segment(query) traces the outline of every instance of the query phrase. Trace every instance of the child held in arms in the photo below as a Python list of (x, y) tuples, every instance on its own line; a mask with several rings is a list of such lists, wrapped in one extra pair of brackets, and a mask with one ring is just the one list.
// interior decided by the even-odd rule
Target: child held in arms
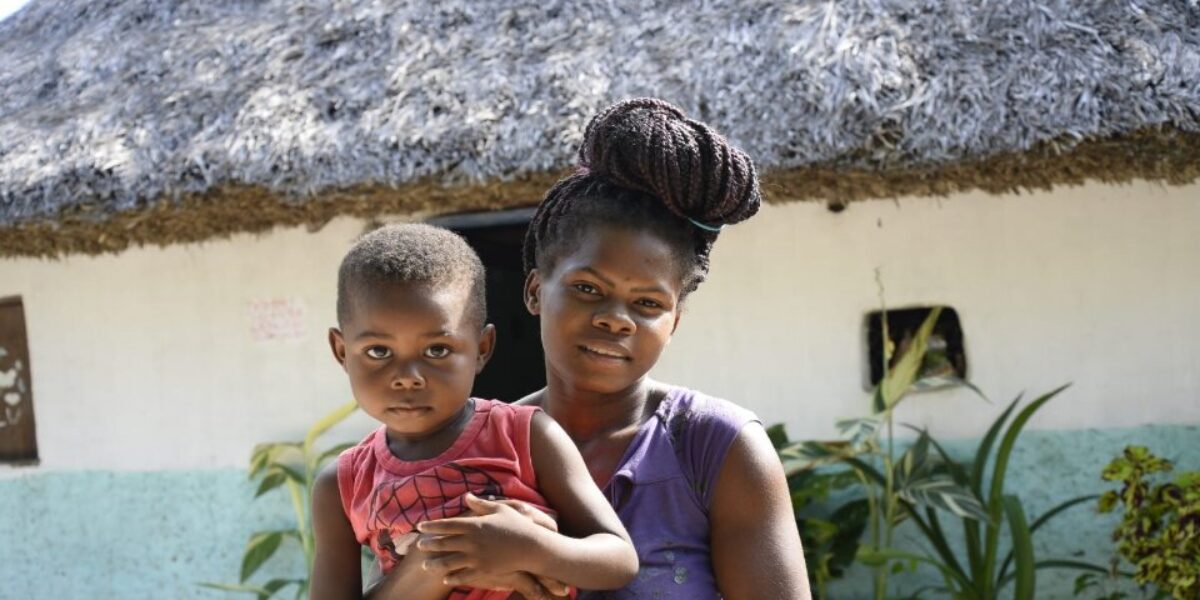
[[(523, 569), (512, 576), (535, 578), (549, 588), (617, 589), (634, 579), (638, 566), (636, 553), (618, 517), (594, 482), (573, 442), (555, 422), (538, 409), (471, 397), (473, 380), (489, 360), (496, 343), (495, 327), (486, 322), (484, 269), (477, 255), (460, 236), (434, 226), (389, 225), (364, 236), (345, 256), (338, 273), (338, 327), (330, 329), (329, 340), (335, 359), (344, 367), (358, 405), (381, 425), (356, 446), (345, 451), (319, 475), (314, 486), (313, 515), (316, 552), (310, 592), (313, 599), (363, 598), (360, 546), (369, 546), (383, 571), (429, 568), (447, 577), (418, 577), (423, 584), (406, 590), (405, 598), (508, 599), (509, 591), (469, 588), (473, 577), (515, 572), (510, 559), (518, 559)], [(423, 522), (529, 510), (528, 505), (557, 516), (557, 523), (545, 514), (527, 515), (525, 532), (473, 522), (470, 553), (424, 552), (417, 541)], [(510, 540), (538, 537), (537, 556), (512, 557)], [(438, 535), (439, 548), (454, 548), (454, 534)]]

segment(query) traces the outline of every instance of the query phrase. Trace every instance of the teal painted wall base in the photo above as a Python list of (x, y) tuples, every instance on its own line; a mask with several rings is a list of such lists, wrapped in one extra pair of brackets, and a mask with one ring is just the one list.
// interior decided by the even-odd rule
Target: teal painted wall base
[[(1021, 434), (1010, 460), (1004, 491), (1019, 494), (1031, 522), (1051, 507), (1076, 496), (1101, 492), (1115, 487), (1100, 479), (1101, 470), (1128, 445), (1145, 445), (1153, 452), (1174, 462), (1177, 470), (1200, 470), (1200, 426), (1154, 426), (1120, 429), (1060, 431), (1027, 431)], [(1098, 514), (1094, 503), (1085, 503), (1061, 513), (1034, 534), (1036, 559), (1065, 558), (1106, 565), (1117, 555), (1110, 536), (1120, 519), (1114, 514)], [(1073, 600), (1074, 580), (1081, 572), (1068, 570), (1039, 570), (1037, 574), (1037, 599), (1042, 600)], [(857, 565), (848, 575), (830, 586), (828, 595), (835, 600), (872, 599), (871, 573)], [(921, 567), (915, 572), (889, 576), (889, 598), (905, 598), (924, 586), (940, 586), (941, 580), (932, 567)], [(918, 531), (901, 528), (897, 545), (910, 551), (923, 552), (924, 539)], [(978, 440), (960, 440), (945, 445), (954, 456), (974, 455)], [(1125, 581), (1117, 589), (1125, 590), (1131, 600), (1142, 597), (1134, 586)], [(921, 598), (946, 598), (945, 593), (927, 592)], [(948, 536), (959, 540), (961, 528), (947, 530)], [(1013, 591), (1008, 587), (1000, 597), (1011, 597)], [(1092, 600), (1097, 594), (1080, 596), (1080, 600)], [(951, 515), (943, 524), (959, 521)], [(1127, 563), (1122, 568), (1133, 570)]]
[[(135, 473), (94, 472), (40, 472), (34, 467), (16, 477), (0, 479), (0, 600), (37, 600), (55, 598), (106, 600), (217, 599), (239, 597), (195, 586), (200, 581), (231, 582), (237, 579), (244, 542), (253, 530), (292, 527), (291, 506), (284, 494), (273, 493), (252, 502), (253, 489), (242, 470)], [(1193, 426), (1149, 426), (1131, 429), (1030, 432), (1023, 434), (1011, 460), (1008, 491), (1020, 493), (1031, 519), (1063, 499), (1104, 489), (1098, 473), (1126, 444), (1143, 444), (1174, 461), (1180, 469), (1200, 469), (1200, 428)], [(1116, 520), (1110, 515), (1098, 515), (1092, 506), (1080, 506), (1062, 515), (1035, 535), (1039, 558), (1068, 557), (1104, 564), (1115, 554), (1109, 535)], [(1041, 571), (1038, 580), (1038, 599), (1072, 599), (1073, 572)], [(856, 570), (830, 588), (831, 598), (854, 600), (872, 597), (869, 572)], [(939, 581), (931, 572), (922, 571), (893, 577), (893, 597)], [(299, 551), (288, 553), (294, 560), (277, 559), (263, 567), (264, 573), (283, 575), (300, 573)], [(974, 448), (974, 442), (962, 441), (950, 445), (956, 452)], [(918, 549), (919, 537), (907, 536), (909, 548)]]
[[(198, 587), (197, 581), (237, 582), (245, 542), (252, 530), (294, 528), (291, 505), (285, 493), (272, 492), (252, 502), (254, 490), (243, 470), (156, 472), (38, 472), (35, 467), (15, 478), (0, 479), (0, 600), (78, 599), (83, 600), (193, 599), (252, 598)], [(283, 547), (276, 559), (261, 568), (264, 574), (294, 575), (304, 572), (298, 549), (286, 554), (296, 560), (285, 560)]]

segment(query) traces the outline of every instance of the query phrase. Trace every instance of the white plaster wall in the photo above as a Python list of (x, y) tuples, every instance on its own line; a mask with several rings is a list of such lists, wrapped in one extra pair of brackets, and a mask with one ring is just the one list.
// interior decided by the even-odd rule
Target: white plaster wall
[[(1041, 413), (1034, 427), (1073, 428), (1200, 421), (1200, 321), (1192, 315), (1200, 300), (1200, 186), (1168, 188), (1140, 184), (1122, 187), (1096, 185), (1018, 196), (961, 195), (950, 198), (856, 203), (838, 215), (810, 202), (766, 207), (758, 217), (721, 235), (710, 279), (690, 300), (682, 325), (655, 375), (737, 401), (757, 411), (766, 422), (787, 421), (794, 436), (830, 437), (835, 418), (858, 415), (869, 406), (863, 380), (862, 318), (878, 305), (874, 269), (881, 268), (890, 307), (937, 302), (953, 305), (962, 318), (973, 379), (997, 401), (991, 406), (957, 392), (936, 392), (911, 399), (901, 417), (949, 435), (978, 436), (1004, 400), (1020, 391), (1038, 392), (1072, 380), (1077, 385)], [(334, 320), (335, 268), (363, 223), (339, 218), (317, 233), (298, 228), (195, 245), (130, 250), (118, 256), (76, 257), (58, 261), (0, 259), (0, 297), (21, 294), (26, 309), (42, 470), (83, 468), (134, 469), (242, 467), (255, 442), (299, 438), (311, 421), (350, 397), (344, 375), (329, 356), (324, 333)], [(250, 333), (248, 303), (273, 298), (295, 299), (307, 308), (298, 339), (255, 342)], [(371, 427), (368, 420), (356, 417), (332, 435), (352, 439)], [(27, 470), (0, 470), (0, 478)]]
[(835, 419), (866, 414), (870, 398), (862, 387), (864, 365), (863, 316), (880, 305), (874, 271), (880, 269), (889, 307), (943, 303), (958, 309), (964, 332), (971, 379), (994, 400), (991, 406), (962, 391), (933, 392), (910, 397), (899, 413), (901, 419), (950, 436), (980, 436), (1005, 403), (1022, 391), (1033, 395), (1072, 381), (1075, 385), (1040, 411), (1032, 428), (1082, 428), (1200, 421), (1200, 185), (1168, 188), (1142, 183), (1125, 186), (1090, 185), (1044, 193), (998, 196), (975, 193), (946, 198), (856, 203), (837, 215), (812, 202), (767, 207), (750, 222), (729, 229), (716, 244), (710, 278), (695, 295), (657, 375), (733, 399), (758, 411), (765, 422), (787, 421), (794, 438), (833, 436)]
[[(355, 219), (338, 219), (314, 235), (303, 228), (281, 229), (269, 234), (183, 246), (134, 249), (116, 256), (72, 257), (60, 261), (0, 260), (0, 296), (21, 294), (25, 305), (41, 469), (76, 468), (142, 469), (244, 467), (254, 443), (275, 439), (301, 439), (310, 422), (351, 398), (344, 374), (332, 359), (326, 340), (326, 329), (335, 323), (336, 271), (338, 263), (364, 225)], [(306, 307), (299, 338), (256, 342), (250, 334), (250, 301), (289, 298)], [(369, 421), (359, 418), (330, 435), (351, 439), (368, 430)]]

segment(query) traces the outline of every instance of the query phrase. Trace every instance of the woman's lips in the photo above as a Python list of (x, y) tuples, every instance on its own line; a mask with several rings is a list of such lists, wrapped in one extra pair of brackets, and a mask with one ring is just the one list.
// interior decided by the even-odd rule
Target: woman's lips
[(610, 346), (595, 344), (584, 344), (577, 347), (588, 356), (603, 360), (618, 361), (627, 361), (631, 360), (623, 349), (617, 349)]

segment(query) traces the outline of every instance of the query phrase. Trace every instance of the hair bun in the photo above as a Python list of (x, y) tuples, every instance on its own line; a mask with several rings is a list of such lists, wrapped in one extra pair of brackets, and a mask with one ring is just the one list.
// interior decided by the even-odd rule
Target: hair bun
[(579, 158), (582, 167), (615, 183), (657, 197), (673, 214), (715, 226), (740, 222), (755, 214), (762, 202), (753, 163), (745, 153), (703, 123), (687, 118), (681, 109), (667, 102), (649, 97), (620, 102), (602, 111), (590, 121), (585, 131)]

